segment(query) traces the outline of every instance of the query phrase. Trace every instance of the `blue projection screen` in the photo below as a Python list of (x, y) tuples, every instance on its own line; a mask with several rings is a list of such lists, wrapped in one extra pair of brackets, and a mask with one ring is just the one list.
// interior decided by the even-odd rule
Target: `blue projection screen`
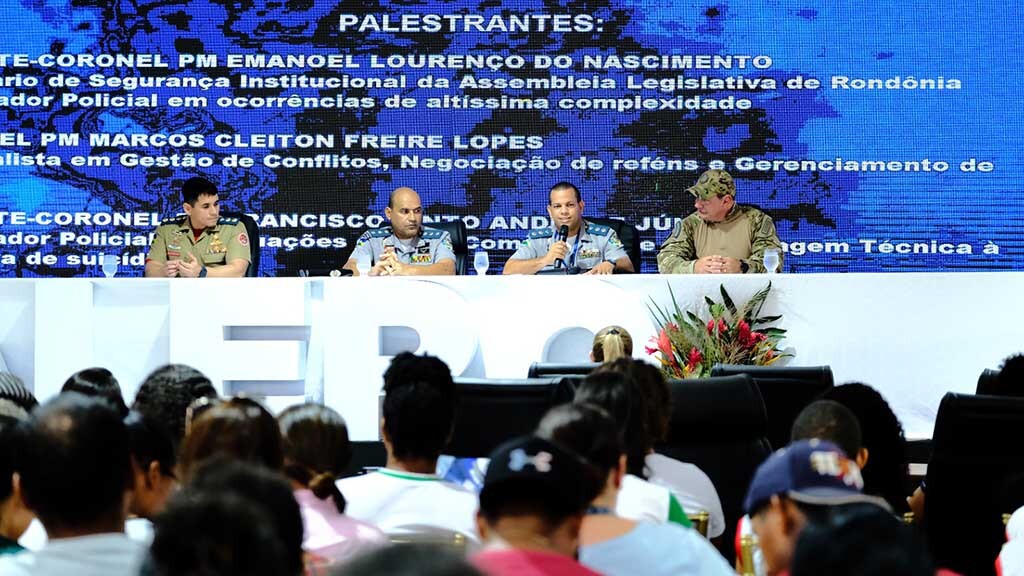
[(1024, 209), (1021, 139), (1019, 4), (983, 0), (972, 4), (776, 2), (698, 3), (663, 0), (563, 2), (446, 2), (180, 1), (138, 2), (4, 0), (0, 44), (0, 276), (97, 276), (99, 253), (120, 255), (122, 275), (141, 275), (150, 233), (161, 219), (181, 212), (180, 185), (188, 177), (201, 174), (219, 185), (223, 207), (251, 213), (262, 227), (262, 274), (280, 275), (341, 266), (361, 232), (381, 225), (389, 191), (404, 185), (420, 191), (429, 219), (465, 219), (472, 249), (486, 249), (500, 267), (530, 227), (546, 224), (547, 189), (566, 179), (581, 187), (586, 214), (627, 218), (641, 230), (645, 273), (655, 271), (655, 253), (676, 220), (694, 210), (686, 189), (707, 167), (727, 168), (737, 180), (739, 200), (770, 212), (787, 249), (787, 272), (1020, 269), (1024, 263), (1020, 225)]

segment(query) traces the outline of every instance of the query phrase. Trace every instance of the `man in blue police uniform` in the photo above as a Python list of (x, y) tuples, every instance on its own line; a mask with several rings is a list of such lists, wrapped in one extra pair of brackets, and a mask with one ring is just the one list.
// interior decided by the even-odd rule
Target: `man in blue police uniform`
[[(624, 272), (635, 272), (632, 263), (616, 232), (609, 227), (588, 222), (581, 217), (584, 205), (579, 190), (572, 183), (560, 182), (553, 186), (549, 193), (548, 212), (552, 226), (532, 230), (503, 268), (503, 274), (534, 274), (541, 271), (554, 269), (558, 260), (567, 268), (577, 268), (589, 274), (611, 274), (618, 270)], [(563, 225), (569, 229), (566, 240), (558, 239), (558, 231)]]
[(455, 271), (455, 260), (450, 233), (422, 225), (423, 213), (420, 197), (412, 188), (400, 187), (391, 193), (385, 214), (392, 226), (369, 230), (360, 236), (352, 253), (343, 267), (358, 276), (357, 262), (361, 256), (367, 257), (372, 265), (368, 276), (443, 275), (453, 275)]

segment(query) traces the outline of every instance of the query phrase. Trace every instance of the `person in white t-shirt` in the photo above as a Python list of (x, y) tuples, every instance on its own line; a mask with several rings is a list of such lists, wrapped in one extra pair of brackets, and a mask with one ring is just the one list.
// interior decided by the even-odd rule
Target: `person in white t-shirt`
[(444, 480), (435, 473), (438, 459), (452, 432), (455, 413), (455, 386), (448, 366), (436, 357), (403, 353), (395, 357), (384, 375), (384, 397), (381, 431), (387, 454), (386, 468), (368, 474), (339, 480), (337, 484), (347, 503), (346, 515), (375, 525), (389, 536), (458, 534), (474, 543), (479, 540), (475, 527), (477, 497), (473, 491)]
[(132, 487), (132, 472), (129, 442), (125, 426), (119, 415), (105, 401), (75, 393), (64, 393), (36, 409), (24, 427), (24, 448), (18, 461), (20, 489), (27, 506), (36, 513), (50, 538), (39, 551), (26, 551), (0, 558), (0, 574), (46, 576), (137, 575), (144, 555), (145, 548), (124, 534), (129, 494)]

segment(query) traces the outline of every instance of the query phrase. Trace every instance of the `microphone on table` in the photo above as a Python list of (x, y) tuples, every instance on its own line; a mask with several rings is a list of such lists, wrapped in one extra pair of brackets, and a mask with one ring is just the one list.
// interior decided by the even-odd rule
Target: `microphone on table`
[[(567, 241), (569, 231), (569, 227), (566, 225), (562, 225), (560, 228), (556, 237), (556, 241), (560, 241), (564, 242)], [(559, 258), (554, 261), (555, 268), (565, 268), (565, 263), (563, 258)]]

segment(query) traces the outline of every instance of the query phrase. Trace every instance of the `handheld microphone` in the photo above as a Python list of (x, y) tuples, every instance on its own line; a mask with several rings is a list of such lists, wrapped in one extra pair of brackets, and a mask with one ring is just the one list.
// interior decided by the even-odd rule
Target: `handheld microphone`
[[(567, 241), (569, 231), (569, 227), (566, 225), (562, 225), (560, 228), (556, 237), (556, 241), (560, 241), (564, 242)], [(554, 261), (555, 268), (565, 268), (565, 263), (563, 258), (559, 258)]]

